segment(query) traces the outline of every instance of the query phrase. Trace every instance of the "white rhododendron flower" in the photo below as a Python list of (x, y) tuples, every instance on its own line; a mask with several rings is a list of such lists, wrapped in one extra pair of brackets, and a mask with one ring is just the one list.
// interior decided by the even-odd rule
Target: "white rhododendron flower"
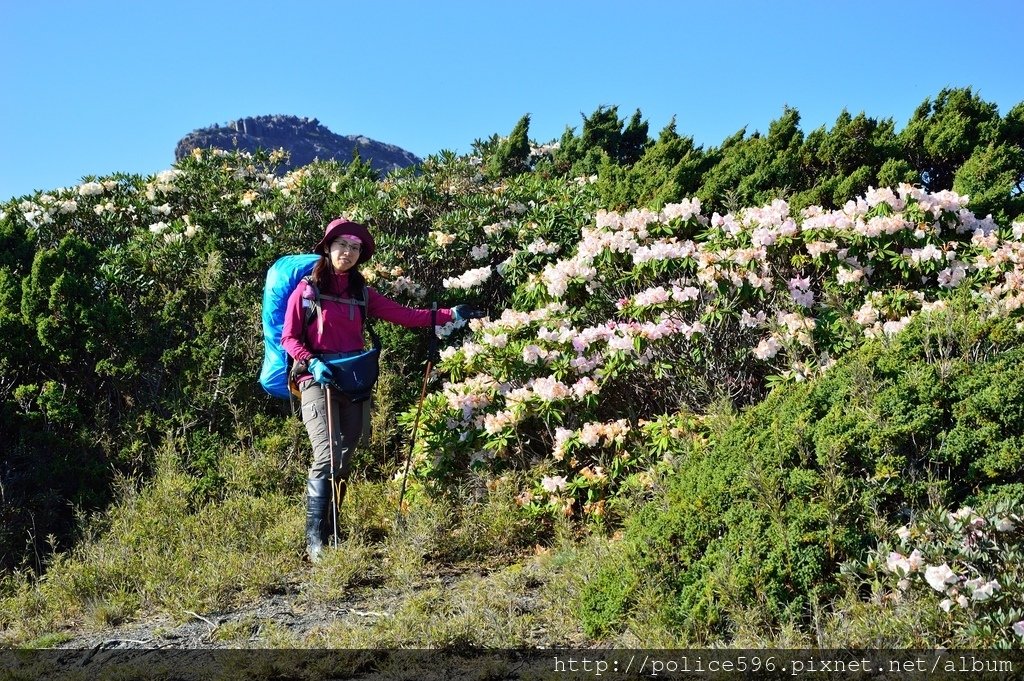
[(454, 242), (456, 237), (452, 235), (439, 231), (432, 231), (429, 236), (435, 241), (439, 247), (443, 248), (448, 246)]
[(886, 569), (890, 572), (895, 572), (899, 570), (904, 574), (909, 574), (911, 571), (910, 564), (907, 558), (898, 552), (890, 552), (886, 562)]
[(894, 336), (904, 329), (911, 320), (911, 316), (903, 316), (900, 320), (888, 321), (883, 324), (883, 333), (888, 336)]
[(754, 328), (763, 326), (766, 320), (766, 315), (763, 310), (758, 312), (757, 315), (752, 315), (746, 310), (741, 311), (740, 324), (741, 328)]
[(673, 219), (687, 220), (694, 216), (699, 216), (701, 209), (701, 203), (699, 199), (685, 199), (679, 203), (665, 205), (661, 212), (661, 217), (663, 221), (667, 222)]
[(102, 184), (97, 182), (87, 182), (78, 186), (78, 194), (83, 197), (93, 196), (101, 194), (104, 192), (104, 188)]
[(774, 336), (770, 336), (767, 338), (763, 339), (753, 351), (754, 356), (761, 360), (771, 359), (777, 355), (782, 346)]
[(492, 347), (499, 349), (506, 347), (508, 342), (508, 335), (501, 333), (496, 334), (484, 333), (483, 336), (483, 343)]
[(838, 245), (834, 242), (825, 242), (817, 241), (806, 244), (805, 248), (812, 258), (818, 258), (826, 253), (832, 252), (838, 249)]
[(937, 280), (940, 287), (945, 288), (954, 288), (960, 284), (966, 276), (967, 272), (965, 267), (961, 264), (955, 264), (940, 271), (937, 276)]
[(954, 574), (947, 564), (944, 563), (939, 566), (930, 566), (925, 569), (925, 579), (930, 586), (937, 591), (944, 592), (947, 586), (957, 582), (959, 578)]
[(987, 600), (993, 596), (994, 592), (1000, 590), (1000, 584), (995, 580), (991, 580), (976, 586), (973, 591), (971, 597), (975, 601), (983, 601)]
[(490, 277), (493, 272), (493, 267), (486, 266), (481, 268), (469, 270), (457, 277), (447, 278), (443, 279), (442, 283), (445, 288), (456, 289), (470, 289), (483, 283)]
[(535, 255), (540, 254), (554, 254), (560, 252), (561, 246), (556, 243), (549, 243), (542, 239), (538, 239), (528, 245), (526, 250), (530, 253)]
[(532, 344), (523, 347), (522, 353), (523, 361), (528, 364), (536, 364), (538, 361), (547, 357), (547, 351), (544, 349)]
[(853, 269), (841, 266), (839, 266), (836, 271), (836, 281), (841, 285), (856, 283), (862, 280), (864, 276), (864, 271), (861, 269), (853, 268)]
[(549, 493), (553, 493), (564, 489), (567, 484), (567, 479), (563, 476), (545, 476), (541, 481), (542, 488)]
[(928, 244), (920, 249), (911, 249), (910, 254), (911, 261), (917, 264), (929, 261), (940, 261), (944, 259), (944, 255), (942, 251), (931, 244)]

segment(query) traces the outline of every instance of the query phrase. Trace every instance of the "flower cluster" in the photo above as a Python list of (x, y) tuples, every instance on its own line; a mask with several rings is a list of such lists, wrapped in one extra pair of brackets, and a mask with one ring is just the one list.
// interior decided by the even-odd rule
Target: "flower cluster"
[[(966, 209), (967, 199), (952, 192), (929, 193), (904, 184), (895, 190), (876, 189), (834, 211), (814, 206), (795, 213), (784, 200), (727, 214), (702, 215), (699, 201), (686, 201), (652, 210), (600, 211), (580, 227), (576, 244), (526, 241), (520, 252), (562, 256), (546, 263), (530, 260), (542, 269), (528, 276), (520, 291), (535, 310), (504, 310), (496, 319), (471, 322), (471, 335), (443, 352), (441, 368), (466, 377), (445, 389), (465, 396), (465, 402), (434, 418), (455, 419), (460, 428), (450, 431), (452, 441), (438, 441), (430, 446), (467, 452), (501, 450), (517, 439), (517, 429), (532, 433), (525, 442), (545, 442), (549, 459), (560, 466), (568, 463), (567, 447), (584, 446), (580, 429), (565, 426), (615, 413), (618, 395), (601, 390), (611, 375), (647, 376), (666, 367), (661, 351), (733, 354), (778, 380), (803, 380), (827, 370), (844, 351), (870, 339), (895, 336), (918, 316), (942, 309), (951, 289), (969, 287), (993, 313), (1014, 314), (1024, 306), (1024, 225), (1013, 225), (1014, 240), (1004, 239), (990, 219), (978, 219)], [(444, 279), (446, 288), (469, 288), (485, 281), (495, 269), (486, 267)], [(483, 229), (485, 238), (496, 237), (512, 229), (510, 224), (490, 222)], [(475, 387), (476, 375), (500, 377), (499, 386)], [(480, 234), (468, 235), (467, 256), (481, 250)], [(600, 392), (602, 413), (591, 411), (589, 399)], [(486, 254), (496, 259), (505, 255), (492, 240)], [(610, 310), (610, 318), (590, 314), (590, 310)], [(737, 346), (719, 348), (723, 338)], [(640, 419), (659, 416), (641, 412)], [(506, 465), (489, 459), (486, 465)]]
[(1024, 567), (1017, 557), (1024, 544), (1024, 529), (1020, 515), (1005, 505), (983, 513), (967, 506), (953, 512), (936, 510), (925, 513), (917, 522), (898, 528), (896, 546), (890, 549), (884, 542), (860, 568), (869, 574), (874, 570), (885, 577), (882, 582), (892, 598), (899, 600), (913, 590), (939, 595), (938, 607), (949, 616), (950, 635), (987, 646), (1012, 643), (1024, 638), (1024, 610), (1020, 606), (1024, 599)]
[(456, 277), (443, 278), (443, 287), (451, 289), (470, 289), (480, 285), (487, 281), (492, 276), (494, 269), (490, 266), (483, 267), (469, 270)]
[(161, 171), (154, 176), (152, 180), (147, 183), (145, 187), (145, 195), (148, 201), (155, 202), (158, 196), (177, 192), (176, 181), (183, 172), (176, 168)]

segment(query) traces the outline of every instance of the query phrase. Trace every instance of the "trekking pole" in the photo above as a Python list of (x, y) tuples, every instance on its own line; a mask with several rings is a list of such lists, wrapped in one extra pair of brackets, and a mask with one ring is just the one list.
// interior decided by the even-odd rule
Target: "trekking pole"
[(437, 354), (436, 318), (437, 306), (436, 301), (431, 310), (431, 335), (427, 361), (422, 386), (410, 442), (409, 453), (406, 459), (395, 521), (396, 526), (402, 526), (402, 505), (407, 484), (407, 480), (414, 449), (415, 442), (418, 430), (418, 426), (431, 370)]
[(326, 408), (328, 435), (331, 464), (331, 473), (330, 477), (332, 493), (332, 529), (334, 542), (334, 546), (338, 547), (338, 534), (337, 530), (338, 520), (338, 486), (335, 475), (334, 435), (332, 409), (331, 405), (332, 399), (330, 385), (325, 385), (324, 389), (326, 401)]

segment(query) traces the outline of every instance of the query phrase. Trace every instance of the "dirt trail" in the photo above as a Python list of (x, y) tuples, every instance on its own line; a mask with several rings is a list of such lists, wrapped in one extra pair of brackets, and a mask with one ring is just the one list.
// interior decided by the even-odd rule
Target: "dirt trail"
[[(361, 629), (369, 630), (400, 612), (410, 598), (429, 589), (456, 589), (463, 580), (479, 579), (487, 574), (479, 565), (455, 566), (434, 566), (410, 587), (398, 588), (387, 586), (372, 577), (346, 589), (343, 596), (330, 602), (314, 600), (301, 590), (301, 581), (298, 575), (286, 580), (275, 592), (238, 607), (216, 612), (186, 612), (187, 622), (163, 615), (100, 630), (76, 633), (72, 632), (73, 638), (59, 644), (56, 648), (89, 651), (94, 654), (100, 651), (165, 648), (178, 649), (258, 648), (301, 645), (317, 647), (316, 634), (327, 628)], [(549, 647), (570, 642), (546, 640), (547, 628), (539, 625), (528, 633), (528, 640), (521, 642), (530, 647)], [(522, 612), (533, 611), (542, 600), (537, 588), (516, 595), (515, 608)]]

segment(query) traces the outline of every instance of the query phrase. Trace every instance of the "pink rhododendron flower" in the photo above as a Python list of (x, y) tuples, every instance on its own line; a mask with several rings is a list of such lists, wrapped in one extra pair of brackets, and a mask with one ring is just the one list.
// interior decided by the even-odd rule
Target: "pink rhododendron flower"
[(810, 279), (807, 277), (801, 277), (797, 276), (790, 279), (787, 283), (787, 285), (790, 291), (807, 291), (810, 287)]
[(813, 305), (815, 297), (813, 292), (811, 291), (791, 290), (791, 295), (794, 301), (799, 305), (805, 308), (809, 308)]

